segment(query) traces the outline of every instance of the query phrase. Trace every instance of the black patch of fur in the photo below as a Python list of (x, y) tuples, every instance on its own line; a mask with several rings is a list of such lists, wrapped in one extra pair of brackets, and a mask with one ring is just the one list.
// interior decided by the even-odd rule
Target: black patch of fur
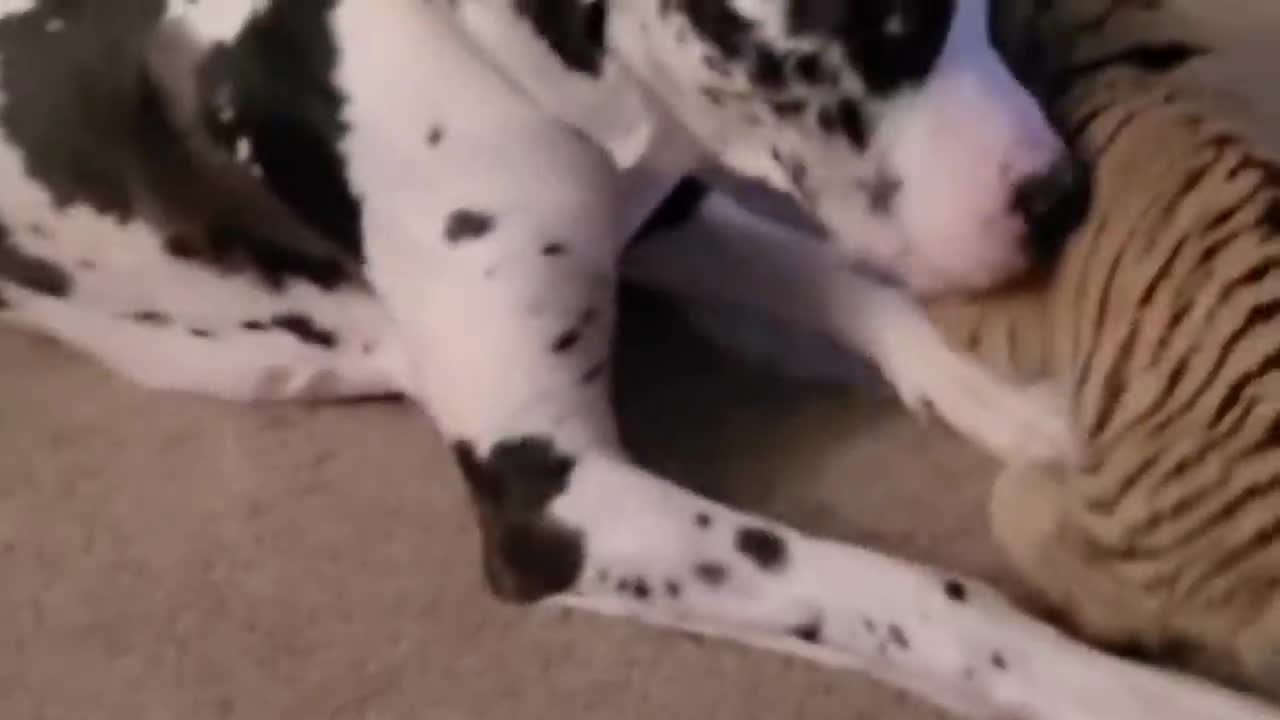
[(546, 516), (546, 507), (567, 488), (574, 460), (557, 449), (552, 440), (537, 435), (503, 439), (484, 456), (478, 455), (470, 442), (454, 442), (453, 449), (477, 511), (485, 545), (485, 567), (491, 587), (498, 596), (516, 602), (534, 602), (552, 594), (569, 590), (577, 580), (584, 565), (585, 554), (579, 533)]
[(867, 127), (861, 109), (856, 101), (850, 98), (843, 98), (834, 105), (834, 110), (840, 130), (845, 137), (859, 150), (865, 150), (869, 140)]
[(963, 603), (967, 602), (968, 594), (968, 589), (964, 582), (956, 579), (948, 579), (944, 584), (944, 591), (948, 599), (956, 603)]
[(997, 651), (992, 653), (991, 658), (991, 663), (993, 667), (999, 670), (1008, 670), (1008, 664), (1006, 659), (1003, 654)]
[(569, 69), (592, 76), (600, 75), (603, 60), (607, 15), (606, 0), (516, 0), (516, 11), (530, 22), (537, 32)]
[(209, 118), (218, 114), (212, 103), (221, 94), (229, 92), (234, 116), (232, 131), (247, 137), (262, 171), (264, 184), (302, 219), (351, 257), (362, 258), (359, 205), (347, 181), (346, 168), (337, 148), (347, 131), (340, 117), (344, 100), (333, 79), (338, 53), (327, 21), (335, 6), (335, 0), (275, 0), (249, 22), (233, 43), (213, 49), (201, 70), (201, 88)]
[(822, 637), (822, 627), (820, 622), (815, 620), (796, 627), (791, 632), (792, 635), (806, 642), (813, 644), (821, 643)]
[(491, 213), (472, 209), (460, 208), (451, 212), (446, 218), (443, 232), (446, 240), (453, 244), (457, 244), (482, 238), (493, 230), (495, 221)]
[[(122, 222), (144, 222), (183, 239), (180, 258), (211, 261), (224, 271), (254, 270), (278, 287), (286, 276), (299, 276), (326, 288), (359, 276), (318, 233), (313, 233), (246, 170), (215, 154), (207, 138), (189, 129), (198, 111), (178, 101), (179, 89), (199, 84), (196, 77), (182, 77), (178, 68), (198, 50), (175, 40), (176, 33), (156, 29), (165, 9), (162, 0), (132, 0), (110, 3), (87, 0), (43, 1), (30, 11), (0, 19), (0, 53), (7, 61), (0, 88), (6, 98), (0, 122), (23, 156), (26, 169), (61, 208), (80, 204)], [(271, 13), (305, 5), (294, 0), (273, 3)], [(288, 62), (269, 68), (275, 79), (289, 74)], [(289, 105), (280, 91), (267, 93), (281, 106)], [(47, 31), (51, 20), (62, 23), (59, 32)], [(291, 127), (290, 136), (304, 135), (306, 128)]]
[(273, 316), (270, 320), (270, 325), (293, 335), (302, 343), (330, 349), (336, 347), (338, 343), (338, 339), (335, 333), (319, 326), (308, 316), (297, 313), (284, 313)]
[(904, 630), (898, 624), (889, 624), (887, 632), (887, 637), (890, 644), (897, 647), (901, 650), (905, 651), (910, 649), (910, 643)]
[(753, 527), (739, 529), (735, 539), (735, 548), (753, 561), (760, 569), (773, 572), (779, 571), (786, 565), (787, 553), (786, 545), (782, 538), (772, 531), (764, 528)]
[(589, 366), (582, 374), (580, 379), (583, 384), (590, 384), (602, 379), (607, 375), (609, 369), (610, 363), (608, 359), (604, 359), (596, 362)]
[(725, 566), (719, 563), (713, 562), (701, 562), (694, 566), (694, 573), (696, 577), (709, 586), (716, 587), (722, 585), (728, 580), (729, 572)]
[(128, 316), (130, 320), (141, 324), (159, 327), (171, 325), (173, 321), (171, 316), (165, 313), (158, 311), (137, 311)]
[(551, 347), (552, 352), (559, 354), (566, 353), (575, 348), (582, 339), (586, 331), (595, 320), (596, 314), (592, 308), (585, 309), (572, 326), (563, 331), (554, 338)]
[[(59, 208), (80, 203), (123, 222), (134, 219), (137, 208), (133, 194), (140, 157), (136, 136), (141, 110), (137, 101), (147, 39), (164, 12), (163, 0), (132, 0), (128, 2), (45, 1), (27, 12), (9, 15), (0, 21), (0, 51), (6, 68), (0, 82), (5, 100), (0, 117), (5, 132), (22, 153), (27, 172), (48, 191)], [(53, 34), (46, 29), (50, 21), (62, 22), (64, 29)]]

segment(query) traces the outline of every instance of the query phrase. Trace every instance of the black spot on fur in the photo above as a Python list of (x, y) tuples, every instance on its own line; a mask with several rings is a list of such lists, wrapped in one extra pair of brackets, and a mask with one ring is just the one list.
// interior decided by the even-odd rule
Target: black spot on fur
[(214, 337), (214, 333), (208, 329), (192, 327), (188, 329), (189, 334), (197, 338), (208, 339)]
[(241, 323), (241, 328), (248, 331), (259, 332), (269, 330), (271, 326), (267, 322), (256, 320), (249, 320)]
[(697, 527), (704, 530), (710, 528), (712, 520), (709, 514), (704, 512), (700, 512), (695, 515), (695, 523)]
[(808, 102), (802, 99), (794, 99), (789, 98), (769, 101), (769, 106), (776, 116), (783, 118), (795, 117), (804, 113), (808, 108)]
[(574, 327), (565, 330), (554, 339), (551, 348), (554, 353), (564, 353), (574, 348), (581, 339), (581, 329)]
[(820, 643), (822, 639), (822, 628), (821, 623), (815, 620), (796, 627), (791, 632), (792, 635), (806, 642), (814, 644)]
[(727, 568), (723, 564), (712, 562), (702, 562), (694, 566), (694, 575), (703, 582), (710, 586), (716, 587), (722, 585), (727, 581), (729, 573)]
[(832, 78), (826, 69), (821, 58), (816, 53), (802, 53), (794, 57), (792, 65), (793, 73), (800, 81), (810, 85), (818, 85), (831, 82)]
[(888, 626), (887, 637), (890, 644), (897, 647), (905, 652), (910, 649), (910, 643), (904, 630), (898, 624), (891, 624)]
[(633, 582), (632, 593), (633, 597), (639, 601), (646, 601), (652, 596), (652, 591), (647, 581), (642, 578), (638, 578)]
[(426, 138), (426, 142), (429, 147), (436, 147), (443, 141), (445, 132), (443, 127), (439, 125), (433, 125), (428, 131)]
[(455, 244), (482, 238), (493, 230), (495, 223), (494, 217), (490, 213), (469, 209), (461, 208), (453, 211), (446, 217), (444, 229), (444, 236), (448, 242)]
[(578, 345), (587, 329), (594, 321), (596, 314), (593, 309), (587, 308), (579, 317), (571, 327), (561, 332), (553, 341), (551, 347), (552, 352), (559, 354), (568, 352)]
[(874, 214), (885, 216), (892, 215), (896, 200), (902, 188), (902, 182), (899, 178), (889, 175), (883, 171), (879, 171), (871, 179), (861, 186), (866, 195), (868, 208)]
[(606, 17), (606, 0), (516, 0), (516, 10), (529, 21), (537, 32), (568, 68), (594, 77), (600, 74), (604, 53)]
[(145, 310), (132, 313), (128, 316), (130, 320), (141, 324), (160, 327), (167, 326), (172, 324), (172, 317), (165, 313), (159, 311)]
[(541, 254), (546, 257), (556, 257), (563, 256), (567, 251), (566, 247), (563, 243), (553, 242), (544, 245), (541, 251)]
[(728, 96), (722, 90), (711, 87), (701, 87), (700, 92), (707, 102), (716, 107), (720, 107), (726, 104), (728, 100)]
[(738, 550), (749, 558), (760, 568), (767, 571), (778, 571), (784, 567), (787, 557), (786, 545), (782, 538), (771, 530), (757, 527), (739, 529), (735, 539), (735, 545)]
[(836, 104), (835, 109), (841, 130), (853, 145), (860, 150), (865, 150), (868, 143), (868, 133), (861, 109), (856, 101), (849, 98), (843, 98)]
[(775, 90), (784, 87), (787, 79), (785, 62), (778, 54), (766, 48), (757, 46), (750, 65), (750, 78), (757, 86), (767, 89)]
[(546, 507), (566, 489), (575, 463), (573, 459), (559, 451), (550, 439), (536, 435), (501, 440), (484, 456), (479, 456), (469, 442), (454, 442), (453, 449), (477, 511), (485, 547), (485, 566), (490, 585), (498, 596), (515, 602), (533, 602), (572, 587), (580, 575), (584, 562), (584, 549), (580, 534), (545, 515)]
[(338, 343), (338, 338), (334, 332), (320, 327), (308, 316), (297, 313), (285, 313), (273, 316), (270, 320), (270, 325), (293, 335), (302, 343), (328, 348), (335, 348)]
[(681, 586), (677, 581), (671, 580), (667, 580), (664, 585), (667, 596), (673, 599), (678, 598), (681, 594), (682, 590)]
[(993, 667), (999, 670), (1007, 670), (1008, 666), (1007, 661), (1003, 655), (1003, 654), (997, 651), (992, 653), (991, 658), (991, 663)]
[(944, 584), (944, 590), (947, 597), (952, 601), (958, 603), (966, 603), (968, 596), (968, 588), (962, 581), (955, 579), (947, 579)]
[(609, 368), (609, 361), (605, 359), (596, 362), (592, 364), (582, 373), (581, 380), (582, 384), (591, 384), (605, 377)]

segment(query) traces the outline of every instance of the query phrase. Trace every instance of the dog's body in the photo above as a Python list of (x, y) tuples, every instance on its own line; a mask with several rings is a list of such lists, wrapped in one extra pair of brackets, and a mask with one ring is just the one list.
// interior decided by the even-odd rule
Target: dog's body
[[(1012, 389), (948, 350), (901, 291), (848, 270), (849, 262), (868, 262), (922, 292), (989, 285), (1025, 265), (1024, 226), (1055, 218), (1061, 146), (985, 40), (985, 3), (790, 0), (656, 2), (339, 0), (39, 0), (8, 6), (0, 17), (0, 319), (59, 338), (143, 385), (243, 400), (352, 397), (403, 392), (427, 409), (450, 439), (477, 504), (489, 581), (504, 598), (590, 607), (872, 670), (967, 714), (996, 711), (1037, 718), (1266, 716), (1251, 705), (1086, 651), (1017, 612), (981, 585), (803, 534), (696, 497), (631, 464), (618, 443), (606, 392), (614, 283), (625, 239), (659, 230), (640, 250), (635, 276), (656, 286), (754, 306), (870, 353), (909, 404), (931, 408), (977, 440), (1010, 456), (1058, 455), (1066, 441), (1040, 394)], [(700, 197), (680, 176), (707, 160), (765, 179), (814, 211), (835, 237), (827, 244), (749, 215), (722, 196)], [(684, 255), (681, 241), (703, 234), (698, 256)], [(927, 167), (940, 156), (962, 164), (948, 171)], [(949, 121), (960, 135), (944, 142), (936, 130)], [(1092, 682), (1110, 693), (1079, 692)]]

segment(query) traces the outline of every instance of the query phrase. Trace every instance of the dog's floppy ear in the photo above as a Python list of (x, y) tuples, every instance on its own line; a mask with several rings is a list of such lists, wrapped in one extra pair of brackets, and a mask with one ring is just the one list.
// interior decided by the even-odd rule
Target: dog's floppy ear
[(663, 113), (625, 68), (615, 65), (607, 66), (596, 43), (603, 42), (599, 3), (566, 3), (559, 0), (519, 0), (515, 9), (533, 25), (533, 34), (510, 19), (509, 11), (488, 3), (463, 3), (456, 14), (472, 38), (484, 47), (503, 49), (487, 56), (538, 101), (543, 112), (582, 129), (595, 142), (606, 149), (620, 168), (632, 168), (649, 151)]

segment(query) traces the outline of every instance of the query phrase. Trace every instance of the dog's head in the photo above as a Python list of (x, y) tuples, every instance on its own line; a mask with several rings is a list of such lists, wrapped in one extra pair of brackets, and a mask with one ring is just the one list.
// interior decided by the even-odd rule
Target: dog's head
[(1083, 211), (1088, 176), (1072, 160), (1038, 104), (1012, 74), (990, 42), (988, 0), (660, 0), (660, 50), (675, 113), (731, 170), (762, 179), (796, 198), (817, 217), (849, 256), (899, 278), (919, 294), (987, 288), (1019, 273), (1063, 237)]

